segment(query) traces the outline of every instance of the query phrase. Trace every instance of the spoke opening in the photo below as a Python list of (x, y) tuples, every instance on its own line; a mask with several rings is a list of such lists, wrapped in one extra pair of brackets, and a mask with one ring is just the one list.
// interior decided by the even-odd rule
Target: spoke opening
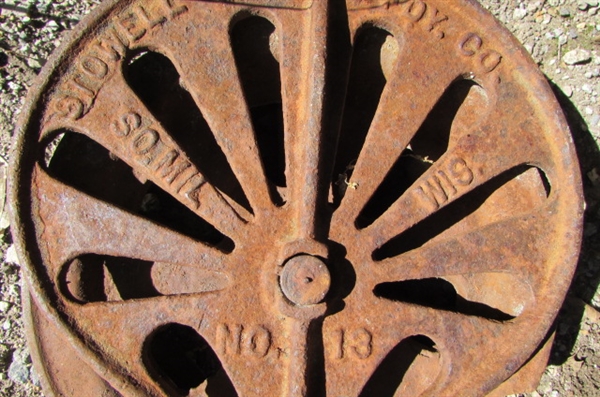
[[(372, 374), (360, 393), (359, 397), (369, 397), (373, 396), (384, 397), (392, 397), (396, 395), (406, 395), (400, 391), (406, 382), (414, 382), (410, 374), (411, 367), (426, 364), (428, 369), (437, 369), (439, 372), (439, 363), (440, 357), (435, 342), (426, 336), (422, 335), (415, 335), (403, 340), (390, 351)], [(423, 379), (428, 380), (435, 377), (436, 373), (428, 373), (424, 376), (423, 371), (419, 371), (419, 380), (423, 383)], [(415, 385), (407, 390), (419, 390)], [(430, 385), (424, 385), (420, 388), (421, 390)]]
[(104, 147), (85, 135), (67, 130), (60, 130), (48, 135), (42, 164), (50, 175), (61, 182), (95, 198), (114, 205), (131, 213), (142, 216), (198, 241), (207, 243), (226, 253), (232, 252), (235, 246), (233, 241), (166, 192), (151, 182), (136, 176), (131, 167), (111, 153)]
[(472, 114), (474, 109), (480, 109), (485, 108), (485, 95), (482, 88), (471, 80), (459, 79), (449, 86), (427, 117), (409, 144), (388, 173), (383, 181), (360, 213), (356, 220), (356, 226), (360, 229), (367, 227), (377, 219), (417, 181), (452, 145), (457, 139), (460, 131), (466, 131), (460, 126), (473, 124), (478, 115)]
[(374, 260), (379, 261), (396, 256), (421, 247), (440, 235), (452, 232), (456, 235), (511, 217), (529, 213), (545, 203), (550, 193), (550, 185), (544, 172), (538, 168), (527, 165), (521, 165), (508, 170), (493, 178), (406, 230), (384, 244), (373, 252), (372, 256)]
[(282, 102), (280, 65), (276, 57), (279, 50), (279, 37), (275, 27), (271, 22), (262, 17), (245, 13), (236, 17), (230, 33), (232, 48), (239, 76), (252, 121), (255, 136), (266, 176), (271, 183), (271, 196), (276, 205), (283, 205), (284, 199), (273, 186), (283, 188), (287, 186), (285, 171), (286, 165), (284, 142), (284, 126)]
[(231, 253), (235, 247), (235, 243), (231, 239), (220, 232), (214, 227), (203, 219), (195, 214), (188, 208), (169, 194), (151, 182), (147, 182), (148, 188), (141, 202), (139, 212), (149, 219), (196, 240), (205, 242), (214, 246), (223, 252), (227, 253)]
[(223, 368), (221, 363), (215, 352), (205, 339), (201, 336), (191, 327), (176, 323), (170, 323), (155, 330), (145, 341), (143, 358), (147, 369), (150, 374), (170, 395), (187, 396), (194, 390), (194, 395), (201, 395), (225, 397), (238, 397), (230, 379)]
[(337, 154), (333, 174), (335, 179), (332, 188), (334, 205), (339, 206), (348, 186), (355, 163), (364, 144), (367, 134), (379, 105), (382, 94), (398, 54), (399, 45), (396, 38), (387, 31), (371, 24), (366, 24), (358, 30), (355, 38), (350, 70), (346, 100), (338, 144)]
[(151, 276), (152, 262), (128, 258), (104, 256), (92, 254), (85, 254), (64, 265), (60, 278), (60, 284), (63, 294), (70, 299), (79, 303), (107, 302), (156, 297), (161, 295), (154, 286)]
[(446, 311), (451, 311), (470, 316), (479, 317), (500, 322), (505, 322), (515, 319), (516, 317), (483, 303), (468, 300), (458, 294), (454, 286), (447, 280), (440, 278), (428, 278), (430, 279), (409, 280), (396, 282), (382, 283), (378, 285), (374, 288), (373, 293), (378, 297), (398, 302), (409, 303)]
[(64, 129), (48, 134), (48, 139), (44, 146), (44, 157), (42, 165), (52, 177), (80, 191), (98, 199), (108, 202), (131, 212), (136, 212), (147, 188), (136, 177), (129, 166), (112, 154), (105, 148), (85, 135)]
[(168, 132), (173, 139), (182, 147), (186, 154), (210, 184), (230, 198), (236, 203), (252, 214), (252, 209), (239, 182), (235, 176), (228, 161), (201, 112), (198, 108), (190, 93), (181, 84), (180, 76), (170, 59), (160, 53), (144, 50), (129, 55), (130, 61), (126, 63), (124, 73), (127, 82), (145, 105)]

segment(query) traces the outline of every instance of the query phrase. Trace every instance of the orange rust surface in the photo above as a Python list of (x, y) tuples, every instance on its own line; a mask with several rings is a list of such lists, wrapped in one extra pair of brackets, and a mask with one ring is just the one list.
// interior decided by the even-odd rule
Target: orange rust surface
[[(526, 364), (544, 360), (531, 358), (544, 342), (569, 285), (579, 250), (583, 205), (577, 161), (566, 124), (544, 78), (513, 37), (473, 1), (411, 0), (248, 1), (108, 0), (86, 19), (48, 64), (27, 101), (16, 135), (10, 188), (14, 233), (34, 304), (30, 307), (30, 338), (48, 395), (83, 396), (90, 387), (115, 396), (443, 396), (486, 396)], [(539, 373), (518, 371), (511, 392), (530, 387)], [(63, 355), (56, 353), (63, 343), (70, 345)]]

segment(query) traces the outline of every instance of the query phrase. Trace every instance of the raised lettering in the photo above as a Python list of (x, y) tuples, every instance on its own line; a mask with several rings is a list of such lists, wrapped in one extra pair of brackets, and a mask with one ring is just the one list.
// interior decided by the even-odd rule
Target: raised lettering
[(199, 194), (201, 187), (207, 182), (202, 175), (198, 173), (196, 173), (189, 178), (182, 187), (187, 187), (184, 191), (185, 197), (193, 203), (197, 209), (200, 207)]
[(481, 55), (480, 62), (484, 71), (487, 73), (489, 73), (496, 69), (497, 66), (501, 63), (502, 57), (498, 52), (491, 50)]
[(448, 201), (448, 196), (444, 190), (437, 176), (434, 175), (418, 188), (418, 189), (427, 200), (437, 208)]
[(175, 150), (170, 150), (163, 157), (159, 162), (156, 171), (160, 170), (160, 176), (165, 179), (167, 183), (172, 184), (180, 175), (184, 171), (192, 165), (185, 160), (181, 158), (180, 153)]
[(474, 179), (474, 175), (472, 171), (468, 166), (465, 160), (458, 158), (454, 158), (449, 162), (448, 170), (452, 178), (458, 185), (467, 186), (471, 184)]
[(117, 26), (121, 28), (123, 32), (130, 41), (136, 41), (145, 35), (147, 30), (144, 27), (140, 26), (140, 19), (137, 13), (133, 11), (129, 11), (120, 17), (117, 21)]
[(122, 116), (111, 124), (111, 129), (116, 136), (121, 137), (126, 137), (133, 131), (138, 129), (141, 125), (141, 116), (136, 113), (131, 112)]
[(435, 35), (437, 39), (441, 39), (445, 37), (445, 32), (441, 28), (441, 24), (448, 21), (448, 17), (440, 13), (436, 7), (430, 5), (428, 6), (427, 29)]
[(84, 57), (81, 63), (82, 70), (92, 77), (98, 79), (102, 79), (108, 74), (109, 68), (107, 64), (103, 61), (97, 57), (88, 55)]
[(245, 339), (243, 346), (243, 351), (249, 355), (259, 358), (265, 357), (268, 353), (271, 346), (271, 334), (265, 327), (259, 326), (250, 330), (244, 335)]
[(373, 334), (364, 328), (359, 328), (354, 330), (350, 330), (340, 329), (336, 331), (334, 336), (336, 352), (335, 353), (335, 358), (340, 359), (347, 359), (345, 358), (364, 360), (369, 358), (373, 352)]
[(54, 105), (55, 113), (64, 118), (68, 118), (76, 120), (82, 117), (84, 110), (85, 104), (78, 98), (70, 95), (66, 95), (59, 98), (57, 102)]
[(91, 101), (93, 101), (95, 97), (96, 93), (94, 89), (90, 87), (89, 86), (89, 81), (82, 80), (82, 76), (76, 75), (75, 75), (71, 81), (74, 87), (79, 90), (87, 96), (90, 97)]
[(164, 16), (160, 16), (154, 19), (153, 18), (144, 7), (141, 4), (137, 6), (137, 13), (140, 17), (150, 28), (152, 28), (166, 21), (166, 17)]
[(468, 33), (460, 43), (459, 46), (462, 53), (466, 56), (473, 56), (482, 48), (483, 42), (481, 38), (477, 35), (473, 33)]
[(352, 333), (351, 344), (351, 348), (358, 359), (366, 359), (371, 356), (372, 352), (372, 342), (373, 338), (371, 333), (364, 328), (360, 328)]
[(408, 6), (407, 11), (407, 15), (415, 22), (417, 22), (421, 20), (424, 16), (427, 9), (427, 6), (423, 1), (419, 0), (415, 0), (409, 5)]
[(108, 33), (93, 44), (93, 48), (106, 56), (109, 61), (115, 62), (123, 58), (129, 45), (129, 44), (126, 40), (121, 38), (114, 26), (111, 26), (107, 31)]
[(217, 327), (217, 349), (224, 355), (241, 355), (256, 358), (264, 358), (269, 352), (272, 345), (272, 332), (262, 325), (257, 326), (247, 327), (239, 324), (235, 325), (222, 324)]
[(188, 7), (184, 5), (175, 7), (173, 4), (172, 0), (162, 0), (163, 5), (166, 7), (168, 12), (170, 12), (171, 18), (173, 18), (188, 11)]
[(232, 354), (241, 354), (242, 340), (242, 336), (243, 326), (241, 325), (230, 326), (226, 324), (220, 324), (217, 329), (217, 347), (223, 355)]
[(464, 159), (458, 157), (454, 157), (445, 164), (441, 165), (438, 170), (416, 189), (417, 193), (435, 208), (439, 208), (459, 193), (460, 187), (465, 187), (471, 184), (475, 178), (473, 172), (469, 167)]
[(134, 150), (138, 155), (142, 155), (146, 154), (153, 149), (159, 140), (158, 132), (152, 129), (145, 129), (136, 136), (133, 142), (133, 146)]

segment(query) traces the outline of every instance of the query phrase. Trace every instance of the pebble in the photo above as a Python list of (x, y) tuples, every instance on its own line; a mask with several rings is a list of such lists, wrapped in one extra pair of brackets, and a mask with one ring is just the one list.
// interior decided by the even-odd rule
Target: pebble
[(584, 11), (588, 9), (589, 5), (586, 1), (579, 1), (577, 5), (578, 9)]
[(10, 222), (9, 218), (8, 213), (9, 212), (5, 211), (1, 214), (0, 219), (0, 231), (4, 231), (7, 230), (10, 226)]
[(10, 320), (8, 318), (2, 325), (2, 329), (5, 331), (7, 331), (11, 329), (12, 328), (12, 324)]
[(9, 263), (19, 265), (19, 260), (17, 255), (16, 248), (13, 244), (7, 249), (4, 260)]
[(562, 90), (565, 95), (570, 98), (573, 94), (573, 89), (570, 85), (566, 85), (562, 87)]
[(585, 114), (590, 116), (594, 114), (594, 110), (589, 106), (588, 106), (586, 107), (585, 108)]
[(527, 10), (524, 8), (515, 8), (514, 12), (513, 13), (513, 19), (518, 20), (523, 19), (527, 14)]
[(32, 366), (30, 373), (30, 378), (33, 384), (38, 387), (41, 387), (41, 381), (37, 372)]
[(578, 48), (579, 49), (572, 50), (566, 53), (563, 57), (563, 61), (568, 65), (574, 65), (583, 63), (591, 61), (591, 55), (590, 51), (584, 49)]
[(569, 8), (565, 7), (561, 7), (559, 10), (559, 15), (562, 17), (569, 17), (571, 16), (571, 12)]
[(581, 88), (582, 90), (583, 91), (587, 93), (591, 93), (592, 91), (593, 90), (591, 85), (589, 84), (583, 84)]
[(11, 307), (11, 303), (3, 301), (0, 301), (0, 312), (6, 313), (10, 308)]
[(589, 123), (591, 127), (593, 127), (600, 126), (600, 115), (596, 114), (592, 116)]
[(565, 45), (568, 41), (568, 37), (565, 35), (561, 35), (560, 37), (559, 35), (558, 42), (560, 46)]
[(26, 364), (23, 363), (18, 360), (14, 360), (9, 367), (8, 373), (8, 377), (14, 382), (22, 384), (27, 383), (30, 375), (29, 369)]

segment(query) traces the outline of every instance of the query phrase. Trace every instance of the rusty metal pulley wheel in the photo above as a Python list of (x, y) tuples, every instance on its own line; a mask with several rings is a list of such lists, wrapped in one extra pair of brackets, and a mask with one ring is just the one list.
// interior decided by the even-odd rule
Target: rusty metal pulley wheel
[(149, 0), (108, 0), (81, 24), (49, 63), (28, 99), (16, 137), (11, 186), (14, 233), (28, 282), (27, 313), (31, 347), (48, 396), (481, 396), (531, 384), (532, 364), (544, 366), (553, 322), (568, 287), (578, 255), (583, 205), (577, 161), (564, 119), (542, 75), (511, 35), (472, 0), (239, 0), (235, 1)]

